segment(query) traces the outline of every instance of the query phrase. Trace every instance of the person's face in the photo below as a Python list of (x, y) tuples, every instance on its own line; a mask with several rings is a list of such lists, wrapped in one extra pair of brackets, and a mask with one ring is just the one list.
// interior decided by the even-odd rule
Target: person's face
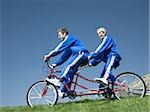
[(64, 40), (66, 36), (66, 33), (64, 33), (58, 32), (58, 38), (62, 40)]
[(105, 37), (106, 33), (102, 31), (97, 30), (97, 35), (101, 38), (99, 39), (103, 39)]

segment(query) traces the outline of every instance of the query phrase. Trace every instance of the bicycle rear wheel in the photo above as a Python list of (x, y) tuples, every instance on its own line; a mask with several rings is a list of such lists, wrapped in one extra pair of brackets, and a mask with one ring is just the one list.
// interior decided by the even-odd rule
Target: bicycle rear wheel
[(142, 78), (138, 75), (134, 73), (130, 72), (126, 72), (122, 73), (117, 76), (113, 86), (114, 94), (116, 97), (117, 98), (120, 100), (123, 98), (128, 97), (132, 98), (134, 97), (141, 98), (145, 96), (146, 90), (146, 86)]
[(39, 81), (37, 82), (32, 85), (31, 86), (28, 91), (27, 93), (26, 100), (27, 98), (27, 103), (30, 107), (34, 107), (44, 105), (48, 105), (53, 106), (55, 103), (56, 105), (56, 103), (58, 99), (58, 93), (56, 87), (52, 84), (47, 84), (47, 82), (43, 81)]

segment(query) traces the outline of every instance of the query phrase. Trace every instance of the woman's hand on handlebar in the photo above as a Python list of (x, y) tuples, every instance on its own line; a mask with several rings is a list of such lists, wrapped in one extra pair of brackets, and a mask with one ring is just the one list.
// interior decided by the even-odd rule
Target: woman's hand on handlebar
[(53, 70), (56, 66), (56, 64), (51, 64)]

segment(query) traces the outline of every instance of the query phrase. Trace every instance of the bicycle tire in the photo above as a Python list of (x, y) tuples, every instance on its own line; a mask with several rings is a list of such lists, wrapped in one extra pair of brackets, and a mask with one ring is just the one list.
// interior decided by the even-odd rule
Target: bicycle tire
[(145, 83), (141, 77), (137, 74), (132, 72), (124, 72), (122, 73), (117, 76), (115, 81), (114, 82), (113, 87), (114, 95), (117, 99), (121, 100), (121, 99), (126, 97), (131, 98), (135, 97), (140, 98), (140, 99), (144, 97), (146, 93), (146, 87)]
[[(52, 85), (54, 84), (48, 83), (48, 85), (46, 81), (39, 81), (37, 82), (36, 82), (30, 86), (27, 92), (26, 98), (27, 102), (28, 105), (33, 108), (37, 106), (46, 105), (52, 106), (56, 104), (58, 99), (58, 92), (56, 88), (56, 86)], [(46, 88), (46, 92), (44, 96), (42, 96), (44, 88), (45, 86)], [(50, 99), (51, 98), (53, 99)]]

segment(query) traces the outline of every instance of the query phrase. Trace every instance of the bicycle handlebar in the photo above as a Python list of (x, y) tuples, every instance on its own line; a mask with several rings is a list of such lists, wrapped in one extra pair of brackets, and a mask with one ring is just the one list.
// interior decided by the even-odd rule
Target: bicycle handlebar
[(89, 65), (84, 65), (86, 66), (79, 67), (78, 70), (84, 69), (89, 67)]
[(52, 65), (47, 62), (46, 61), (47, 66), (52, 70), (53, 70), (53, 72), (61, 73), (61, 71), (55, 70), (54, 69)]
[(51, 69), (54, 69), (52, 65), (47, 62), (46, 61), (47, 66)]

